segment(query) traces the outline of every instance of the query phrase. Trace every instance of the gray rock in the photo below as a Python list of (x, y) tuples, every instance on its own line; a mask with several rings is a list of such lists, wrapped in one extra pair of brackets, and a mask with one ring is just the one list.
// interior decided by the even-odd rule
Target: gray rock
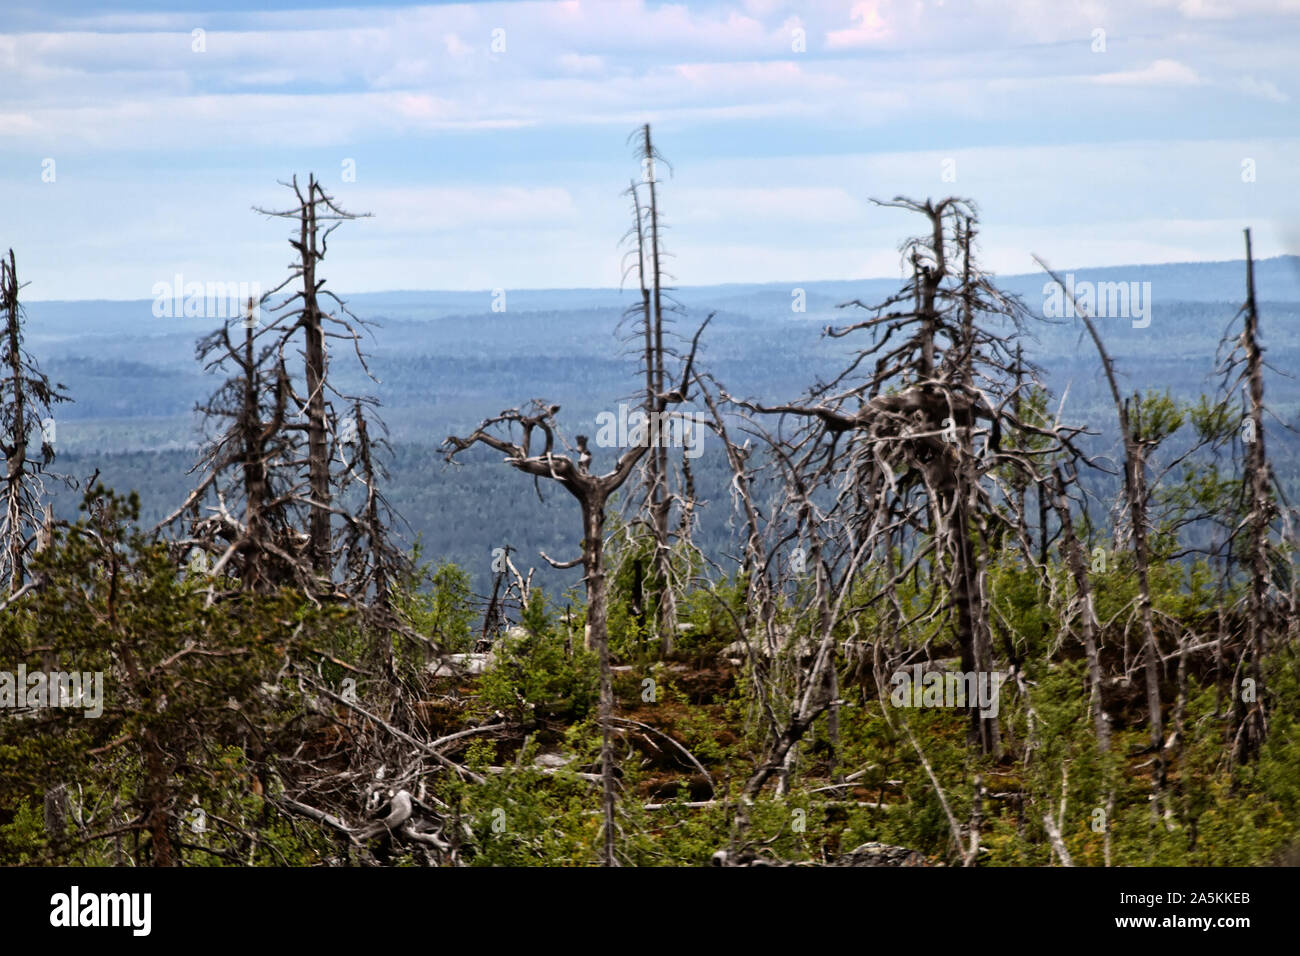
[(484, 673), (494, 662), (496, 657), (490, 652), (485, 653), (467, 653), (446, 655), (430, 663), (427, 668), (431, 677), (453, 677), (474, 676)]
[(868, 842), (840, 856), (832, 865), (837, 866), (868, 867), (904, 867), (927, 866), (925, 859), (919, 852), (902, 847), (873, 842)]

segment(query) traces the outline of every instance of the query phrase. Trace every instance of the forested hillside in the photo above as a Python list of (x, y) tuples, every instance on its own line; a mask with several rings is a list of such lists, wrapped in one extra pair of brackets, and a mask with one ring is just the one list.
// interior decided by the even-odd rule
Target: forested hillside
[[(401, 293), (335, 297), (324, 235), (356, 218), (313, 177), (292, 180), (281, 217), (296, 257), (283, 283), (229, 319), (155, 319), (146, 303), (22, 302), (21, 249), (3, 263), (5, 501), (0, 621), (0, 862), (87, 865), (490, 865), (494, 864), (1245, 865), (1282, 861), (1300, 838), (1300, 673), (1293, 503), (1300, 497), (1299, 389), (1286, 371), (1300, 364), (1300, 259), (1237, 261), (998, 277), (980, 267), (977, 209), (963, 198), (891, 200), (914, 219), (897, 280), (671, 290), (664, 268), (650, 127), (637, 131), (627, 289), (521, 293)], [(1108, 315), (1073, 290), (1105, 282), (1150, 283), (1148, 322)], [(1064, 289), (1071, 313), (1053, 316), (1047, 302)]]
[[(573, 432), (594, 431), (596, 415), (629, 399), (638, 362), (619, 323), (632, 291), (509, 292), (506, 313), (490, 312), (491, 293), (400, 293), (346, 296), (352, 311), (373, 322), (369, 381), (346, 353), (334, 357), (333, 374), (350, 389), (364, 391), (380, 399), (395, 451), (386, 488), (404, 522), (397, 531), (408, 545), (421, 538), (429, 552), (463, 565), (480, 591), (490, 586), (490, 549), (508, 543), (518, 548), (551, 591), (573, 585), (576, 576), (551, 574), (535, 552), (561, 545), (565, 502), (529, 505), (505, 476), (470, 460), (460, 470), (446, 466), (436, 450), (442, 439), (506, 397), (544, 395), (561, 406)], [(205, 319), (154, 319), (148, 303), (30, 303), (26, 339), (53, 380), (75, 384), (77, 401), (56, 410), (56, 447), (68, 474), (89, 475), (97, 466), (112, 487), (139, 489), (145, 521), (156, 521), (185, 498), (201, 423), (193, 408), (213, 386), (192, 354)], [(792, 399), (842, 358), (843, 349), (820, 334), (845, 314), (834, 307), (857, 296), (887, 295), (888, 280), (857, 283), (794, 283), (737, 290), (727, 287), (673, 292), (690, 316), (716, 313), (700, 352), (711, 370), (737, 394)], [(1151, 326), (1137, 330), (1126, 320), (1099, 319), (1125, 387), (1165, 391), (1185, 402), (1214, 391), (1214, 354), (1225, 325), (1239, 305), (1244, 262), (1130, 268), (1126, 277), (1152, 283), (1154, 302)], [(1051, 320), (1028, 327), (1022, 344), (1068, 415), (1099, 433), (1091, 448), (1112, 451), (1119, 435), (1105, 381), (1077, 322)], [(1284, 371), (1300, 365), (1300, 258), (1288, 257), (1257, 263), (1262, 308), (1270, 318), (1261, 333), (1272, 367)], [(1300, 420), (1300, 386), (1290, 374), (1277, 374), (1269, 381), (1269, 403), (1279, 425), (1272, 453), (1275, 469), (1290, 501), (1300, 499), (1300, 447), (1291, 428)], [(698, 463), (700, 542), (711, 554), (724, 540), (731, 507), (722, 493), (731, 476), (719, 446), (706, 442)], [(1021, 292), (1029, 309), (1041, 315), (1045, 275), (999, 278), (999, 287)], [(60, 518), (74, 517), (80, 496), (56, 487), (50, 490)], [(1112, 477), (1099, 472), (1085, 477), (1102, 497), (1115, 494)], [(807, 291), (807, 313), (791, 312), (791, 288)], [(1117, 270), (1077, 270), (1079, 281), (1104, 281)], [(495, 521), (477, 519), (490, 500)]]

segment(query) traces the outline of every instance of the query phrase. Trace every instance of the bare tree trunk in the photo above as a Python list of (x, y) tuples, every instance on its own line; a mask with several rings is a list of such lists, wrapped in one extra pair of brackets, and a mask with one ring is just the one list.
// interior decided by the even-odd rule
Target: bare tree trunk
[[(52, 843), (58, 843), (65, 836), (69, 805), (66, 783), (59, 783), (46, 789), (44, 796), (44, 822), (46, 831)], [(43, 509), (43, 520), (37, 531), (34, 552), (38, 554), (44, 551), (53, 541), (54, 521), (52, 505), (46, 504)], [(42, 665), (47, 674), (51, 674), (58, 669), (58, 662), (54, 650), (44, 651)], [(51, 678), (47, 678), (50, 687), (57, 686)]]
[[(1089, 708), (1092, 714), (1098, 750), (1105, 762), (1111, 747), (1110, 718), (1106, 711), (1102, 694), (1103, 676), (1099, 655), (1097, 622), (1085, 555), (1076, 536), (1062, 474), (1059, 467), (1054, 470), (1055, 509), (1061, 526), (1061, 547), (1066, 564), (1074, 581), (1081, 634), (1089, 677)], [(1107, 793), (1103, 837), (1105, 866), (1110, 866), (1111, 846), (1111, 818), (1113, 814), (1115, 795), (1109, 765), (1104, 770)], [(1045, 482), (1039, 486), (1040, 500), (1046, 500), (1047, 487)]]
[(331, 569), (331, 524), (329, 507), (331, 498), (330, 455), (324, 386), (326, 374), (326, 346), (321, 314), (316, 294), (316, 263), (318, 258), (316, 208), (318, 185), (313, 175), (309, 177), (307, 202), (303, 205), (300, 229), (303, 309), (302, 320), (305, 336), (304, 360), (307, 391), (308, 463), (312, 502), (309, 533), (309, 547), (313, 569), (319, 574), (328, 574)]
[(671, 506), (668, 484), (669, 463), (663, 413), (665, 388), (661, 253), (654, 150), (649, 123), (643, 126), (643, 157), (649, 196), (651, 308), (646, 317), (648, 330), (653, 332), (652, 362), (648, 363), (648, 371), (653, 368), (654, 414), (651, 420), (652, 445), (648, 462), (650, 482), (650, 516), (655, 548), (656, 614), (662, 653), (665, 657), (672, 653), (676, 632), (677, 616), (672, 577), (669, 521)]
[(828, 710), (827, 731), (830, 751), (829, 756), (829, 773), (832, 783), (843, 783), (843, 775), (840, 765), (840, 685), (838, 668), (833, 665), (830, 670), (830, 687), (829, 691), (832, 701)]
[(1235, 759), (1245, 761), (1256, 754), (1264, 739), (1267, 725), (1261, 660), (1266, 650), (1267, 620), (1266, 599), (1269, 581), (1268, 538), (1273, 509), (1270, 468), (1266, 453), (1263, 416), (1264, 400), (1262, 351), (1258, 342), (1258, 317), (1255, 295), (1251, 234), (1248, 228), (1245, 232), (1247, 294), (1241, 340), (1246, 356), (1246, 377), (1249, 394), (1249, 417), (1252, 441), (1245, 442), (1244, 462), (1250, 498), (1249, 526), (1250, 582), (1247, 600), (1245, 653), (1248, 659), (1247, 671), (1254, 685), (1253, 703), (1244, 701), (1241, 686), (1235, 689), (1237, 735), (1234, 743)]
[(0, 452), (6, 458), (0, 518), (0, 586), (9, 586), (11, 598), (24, 591), (26, 551), (31, 534), (39, 534), (44, 493), (43, 476), (51, 474), (45, 470), (54, 458), (52, 439), (43, 433), (39, 456), (28, 452), (32, 433), (51, 412), (53, 404), (69, 401), (59, 385), (52, 384), (22, 348), (22, 312), (19, 295), (22, 284), (17, 277), (15, 252), (10, 248), (7, 257), (0, 258), (0, 310), (4, 315), (5, 327), (0, 337), (6, 380), (0, 388), (0, 402), (5, 428), (0, 437)]
[[(812, 726), (817, 718), (835, 702), (837, 683), (835, 672), (837, 657), (834, 627), (844, 599), (854, 578), (862, 552), (860, 548), (853, 554), (841, 579), (837, 594), (824, 559), (819, 539), (814, 534), (809, 551), (809, 563), (815, 574), (816, 635), (818, 643), (812, 666), (802, 678), (791, 716), (776, 738), (763, 761), (750, 776), (741, 793), (746, 801), (756, 798), (773, 774), (787, 775), (794, 748)], [(783, 794), (785, 787), (783, 783), (778, 792)], [(803, 508), (809, 507), (805, 498)], [(741, 826), (748, 822), (740, 819)]]
[[(1144, 449), (1130, 419), (1127, 402), (1121, 398), (1112, 362), (1088, 313), (1075, 300), (1074, 307), (1087, 329), (1098, 351), (1117, 412), (1125, 449), (1125, 495), (1132, 527), (1134, 560), (1138, 584), (1138, 608), (1144, 643), (1144, 667), (1151, 748), (1154, 754), (1153, 792), (1155, 799), (1153, 809), (1157, 816), (1164, 791), (1166, 773), (1160, 691), (1160, 673), (1161, 657), (1156, 638), (1149, 580), (1149, 552), (1147, 538), (1147, 509), (1148, 497)], [(1034, 257), (1064, 291), (1067, 286), (1041, 260)]]
[(148, 808), (145, 823), (151, 838), (152, 865), (156, 867), (170, 867), (175, 865), (167, 808), (168, 793), (166, 784), (167, 776), (163, 757), (152, 731), (147, 729), (144, 734), (146, 787), (145, 792)]
[(28, 428), (26, 417), (26, 393), (20, 341), (19, 286), (14, 255), (12, 248), (3, 273), (3, 286), (0, 290), (6, 318), (6, 335), (8, 341), (9, 373), (12, 377), (12, 395), (10, 399), (12, 422), (9, 434), (4, 437), (3, 450), (7, 460), (6, 510), (10, 571), (10, 592), (15, 593), (22, 587), (24, 575), (23, 547), (24, 543), (23, 485), (26, 475)]
[[(985, 578), (983, 552), (978, 534), (972, 526), (972, 518), (979, 513), (977, 490), (979, 477), (975, 454), (972, 422), (961, 430), (962, 449), (957, 469), (957, 495), (952, 532), (956, 537), (957, 550), (954, 572), (954, 596), (957, 604), (964, 670), (991, 676), (993, 661), (992, 640), (982, 586)], [(970, 246), (974, 233), (972, 220), (968, 216), (960, 236), (963, 256), (962, 339), (959, 356), (961, 384), (970, 393), (974, 387), (973, 365), (975, 356), (974, 321), (971, 294), (972, 267)], [(1000, 756), (1001, 743), (997, 717), (982, 717), (977, 704), (970, 707), (971, 733), (984, 753)], [(941, 224), (938, 233), (938, 241), (943, 241)]]
[(607, 866), (618, 865), (615, 851), (616, 829), (615, 807), (617, 782), (615, 776), (613, 733), (614, 699), (607, 627), (607, 583), (603, 557), (605, 510), (605, 499), (584, 498), (581, 503), (584, 529), (583, 555), (587, 600), (587, 632), (589, 644), (597, 651), (600, 672), (599, 709), (603, 830), (603, 863)]
[[(1162, 797), (1165, 785), (1166, 767), (1160, 687), (1161, 656), (1155, 635), (1154, 618), (1149, 579), (1149, 553), (1146, 532), (1148, 493), (1146, 484), (1145, 452), (1132, 433), (1126, 430), (1126, 487), (1133, 534), (1135, 565), (1138, 581), (1138, 606), (1144, 638), (1144, 666), (1151, 744), (1154, 754), (1154, 789), (1157, 804)], [(1127, 415), (1123, 415), (1122, 426), (1127, 427)]]
[(1049, 509), (1048, 497), (1049, 493), (1045, 483), (1039, 483), (1036, 490), (1039, 520), (1039, 563), (1045, 569), (1047, 565), (1049, 535), (1048, 531)]
[(1056, 497), (1056, 510), (1061, 526), (1062, 551), (1075, 584), (1081, 635), (1084, 646), (1090, 684), (1089, 706), (1092, 713), (1099, 750), (1104, 753), (1110, 750), (1110, 737), (1109, 718), (1105, 710), (1102, 698), (1103, 675), (1100, 663), (1097, 635), (1097, 622), (1093, 605), (1093, 598), (1085, 555), (1076, 536), (1061, 471), (1058, 467), (1054, 473)]
[[(955, 606), (963, 672), (985, 674), (991, 672), (991, 642), (983, 612), (983, 602), (978, 586), (980, 574), (975, 543), (969, 530), (968, 506), (964, 500), (959, 500), (954, 508), (949, 531), (954, 543), (954, 565), (951, 576), (952, 601)], [(970, 726), (968, 736), (971, 743), (977, 743), (983, 753), (996, 754), (1000, 746), (997, 719), (982, 717), (977, 703), (969, 703), (968, 708)]]
[[(241, 584), (245, 590), (260, 590), (268, 584), (263, 578), (267, 569), (263, 566), (267, 531), (264, 521), (265, 508), (269, 494), (267, 467), (264, 454), (263, 425), (261, 418), (260, 388), (252, 327), (246, 327), (242, 364), (243, 380), (243, 404), (240, 418), (242, 461), (245, 497), (246, 566), (250, 573), (245, 573)], [(251, 315), (252, 303), (250, 299), (249, 308)]]

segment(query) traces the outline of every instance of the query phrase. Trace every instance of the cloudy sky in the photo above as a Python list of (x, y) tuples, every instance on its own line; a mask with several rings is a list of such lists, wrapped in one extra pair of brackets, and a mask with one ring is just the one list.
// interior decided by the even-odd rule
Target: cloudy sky
[(252, 281), (268, 288), (283, 275), (289, 256), (284, 224), (251, 211), (287, 202), (279, 180), (314, 170), (345, 207), (374, 217), (344, 226), (331, 243), (327, 274), (333, 288), (349, 291), (617, 286), (629, 205), (622, 193), (638, 169), (626, 137), (646, 121), (674, 170), (662, 193), (674, 273), (681, 284), (897, 276), (899, 242), (918, 223), (870, 204), (872, 197), (966, 195), (983, 210), (982, 259), (1000, 273), (1032, 271), (1031, 251), (1062, 267), (1240, 258), (1242, 226), (1254, 226), (1258, 255), (1300, 253), (1300, 0), (735, 0), (689, 4), (628, 0), (375, 6), (326, 0), (111, 0), (107, 2), (8, 0), (0, 40), (0, 246), (14, 246), (30, 299), (148, 298), (159, 280)]

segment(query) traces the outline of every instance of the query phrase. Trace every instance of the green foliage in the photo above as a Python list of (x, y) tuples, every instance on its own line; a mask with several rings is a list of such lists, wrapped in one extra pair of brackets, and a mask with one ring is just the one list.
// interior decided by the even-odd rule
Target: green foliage
[(1149, 389), (1129, 410), (1130, 420), (1134, 430), (1134, 437), (1153, 446), (1158, 446), (1182, 427), (1187, 417), (1187, 410), (1181, 403), (1174, 399), (1168, 390), (1162, 393)]
[(410, 579), (397, 589), (394, 603), (414, 629), (428, 636), (443, 653), (462, 653), (472, 650), (475, 639), (473, 628), (475, 613), (469, 602), (472, 595), (469, 575), (459, 565), (444, 561), (436, 567), (420, 562), (421, 549), (417, 542), (412, 563), (415, 570)]
[[(560, 716), (581, 719), (594, 707), (598, 697), (599, 679), (595, 654), (557, 629), (548, 600), (543, 592), (535, 591), (524, 611), (519, 631), (513, 636), (507, 634), (494, 645), (495, 663), (484, 675), (479, 685), (480, 700), (486, 707), (510, 714), (520, 720)], [(566, 641), (574, 646), (566, 648)]]
[[(566, 615), (537, 587), (517, 626), (495, 643), (489, 668), (475, 678), (431, 677), (424, 643), (399, 636), (399, 678), (412, 693), (403, 699), (371, 666), (379, 636), (353, 614), (286, 593), (208, 601), (208, 588), (229, 585), (177, 567), (166, 543), (139, 532), (139, 500), (96, 488), (86, 496), (81, 514), (31, 566), (46, 584), (0, 613), (0, 648), (7, 665), (104, 673), (104, 712), (94, 720), (66, 708), (0, 716), (0, 864), (141, 865), (165, 850), (188, 865), (318, 865), (365, 853), (398, 867), (423, 862), (411, 846), (377, 839), (364, 848), (344, 845), (331, 829), (286, 813), (279, 801), (293, 782), (290, 754), (330, 734), (379, 733), (342, 707), (328, 709), (292, 677), (303, 668), (328, 688), (356, 676), (366, 709), (424, 739), (473, 730), (448, 756), (484, 779), (476, 784), (445, 768), (418, 781), (446, 812), (445, 838), (473, 865), (593, 865), (601, 858), (597, 656), (582, 646), (582, 608)], [(1178, 724), (1165, 807), (1153, 813), (1149, 743), (1140, 678), (1116, 676), (1131, 659), (1137, 582), (1130, 551), (1106, 549), (1090, 570), (1112, 725), (1111, 751), (1100, 752), (1089, 707), (1087, 669), (1069, 608), (1075, 581), (1052, 553), (1044, 582), (1008, 538), (995, 542), (985, 562), (996, 658), (1020, 662), (1020, 680), (1004, 687), (1000, 722), (1009, 760), (980, 757), (968, 746), (964, 713), (942, 708), (897, 709), (878, 698), (871, 670), (842, 667), (837, 737), (824, 714), (796, 746), (785, 797), (763, 793), (747, 810), (748, 830), (739, 848), (781, 860), (825, 861), (868, 840), (906, 846), (939, 863), (961, 859), (935, 781), (959, 825), (971, 821), (977, 774), (984, 784), (979, 865), (1050, 865), (1054, 857), (1042, 818), (1051, 814), (1076, 865), (1102, 866), (1108, 834), (1111, 865), (1256, 865), (1277, 860), (1300, 840), (1300, 660), (1284, 641), (1264, 666), (1271, 730), (1257, 759), (1244, 765), (1229, 762), (1231, 689), (1201, 657), (1190, 657), (1184, 698), (1177, 699), (1174, 658), (1162, 674), (1167, 734)], [(637, 611), (635, 561), (649, 561), (645, 543), (634, 538), (612, 551), (610, 618), (619, 714), (655, 728), (652, 733), (617, 727), (619, 858), (633, 865), (703, 865), (737, 833), (741, 788), (770, 747), (772, 723), (787, 718), (798, 659), (791, 645), (778, 660), (735, 668), (718, 657), (751, 614), (743, 575), (681, 594), (678, 654), (663, 662)], [(1192, 516), (1215, 510), (1227, 527), (1240, 520), (1239, 480), (1223, 468), (1188, 465), (1158, 487), (1150, 584), (1162, 643), (1210, 633), (1242, 591), (1210, 557), (1178, 558)], [(869, 564), (856, 583), (835, 639), (950, 655), (951, 631), (897, 623), (944, 601), (932, 569), (924, 566), (897, 586), (897, 605), (871, 600), (891, 571)], [(473, 650), (479, 619), (469, 573), (453, 563), (421, 564), (417, 548), (412, 576), (398, 585), (394, 603), (403, 622), (446, 654)], [(1163, 443), (1189, 421), (1200, 438), (1230, 434), (1229, 417), (1209, 404), (1187, 408), (1151, 392), (1138, 415), (1143, 439)], [(788, 637), (808, 629), (806, 594), (792, 587), (777, 616)], [(61, 784), (67, 786), (69, 817), (63, 835), (46, 831), (45, 802)], [(409, 701), (441, 707), (447, 724), (436, 731), (407, 718)], [(351, 821), (363, 819), (354, 792), (316, 795)], [(714, 792), (667, 739), (675, 740), (706, 768)], [(654, 701), (640, 695), (647, 673), (657, 682)], [(516, 730), (489, 734), (503, 715)], [(1024, 413), (1042, 415), (1036, 395)]]
[[(259, 841), (254, 848), (238, 823), (216, 825), (216, 820), (237, 821), (264, 813), (258, 792), (274, 765), (249, 766), (244, 757), (250, 727), (272, 745), (301, 710), (294, 687), (274, 678), (288, 657), (305, 654), (321, 614), (291, 594), (207, 605), (203, 585), (191, 575), (177, 574), (165, 544), (128, 529), (139, 511), (135, 495), (125, 500), (98, 486), (86, 494), (84, 519), (57, 538), (32, 566), (46, 583), (29, 601), (0, 617), (0, 642), (6, 660), (23, 663), (31, 674), (45, 669), (97, 675), (102, 684), (102, 714), (87, 708), (43, 708), (26, 717), (0, 719), (0, 806), (21, 808), (9, 821), (0, 813), (0, 856), (6, 862), (37, 858), (104, 864), (127, 854), (141, 860), (198, 853), (205, 862), (282, 863), (293, 846)], [(39, 806), (47, 789), (76, 782), (69, 833), (61, 840), (34, 836), (28, 807)], [(205, 844), (189, 841), (179, 823), (190, 804), (201, 807), (213, 824)], [(125, 827), (132, 849), (79, 846), (75, 837)], [(134, 828), (128, 822), (155, 817), (166, 822), (160, 830)]]

